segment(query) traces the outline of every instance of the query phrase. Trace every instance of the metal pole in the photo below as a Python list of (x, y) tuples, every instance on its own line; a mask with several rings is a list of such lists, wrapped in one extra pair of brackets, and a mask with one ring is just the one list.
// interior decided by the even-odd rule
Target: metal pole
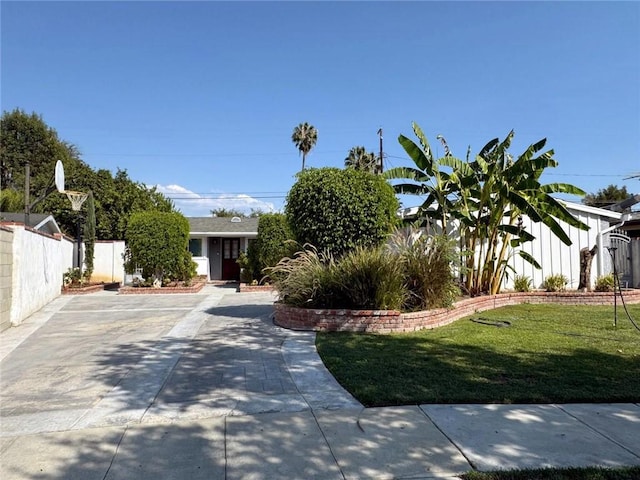
[(616, 260), (616, 253), (617, 247), (611, 247), (610, 250), (612, 252), (613, 262), (614, 289), (614, 327), (617, 327), (617, 293), (616, 286), (620, 287), (619, 284), (617, 275)]
[(25, 164), (25, 181), (24, 188), (25, 204), (24, 217), (25, 227), (29, 227), (30, 215), (30, 164), (28, 160)]
[(81, 228), (80, 213), (78, 210), (77, 215), (77, 265), (80, 270), (80, 273), (82, 273), (81, 256)]
[(383, 132), (381, 127), (377, 132), (379, 136), (379, 142), (380, 168), (380, 173), (384, 172), (383, 171)]

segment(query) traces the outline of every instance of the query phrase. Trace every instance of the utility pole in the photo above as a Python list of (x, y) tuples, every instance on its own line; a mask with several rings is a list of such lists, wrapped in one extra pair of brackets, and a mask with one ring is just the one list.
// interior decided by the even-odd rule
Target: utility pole
[(379, 146), (380, 150), (379, 155), (380, 156), (379, 173), (383, 173), (383, 131), (381, 127), (377, 132), (379, 136)]

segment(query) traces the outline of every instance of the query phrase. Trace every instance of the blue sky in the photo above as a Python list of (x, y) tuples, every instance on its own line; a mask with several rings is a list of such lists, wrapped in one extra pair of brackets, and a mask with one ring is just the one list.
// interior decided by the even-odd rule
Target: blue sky
[[(318, 144), (306, 159), (308, 167), (341, 166), (350, 148), (359, 145), (378, 151), (377, 129), (384, 128), (385, 167), (411, 165), (397, 139), (401, 133), (412, 137), (411, 121), (418, 122), (437, 150), (436, 134), (444, 134), (454, 154), (463, 158), (469, 145), (474, 153), (493, 137), (503, 138), (513, 128), (517, 134), (511, 151), (514, 155), (545, 136), (560, 165), (542, 178), (546, 182), (570, 182), (591, 193), (610, 184), (626, 185), (630, 192), (640, 193), (640, 181), (622, 179), (640, 170), (640, 3), (634, 2), (405, 2), (1, 2), (1, 109), (35, 111), (66, 140), (77, 145), (85, 161), (94, 168), (126, 169), (132, 179), (161, 188), (186, 215), (206, 215), (214, 207), (280, 209), (302, 163), (290, 138), (294, 126), (306, 120), (318, 129)], [(415, 199), (404, 199), (405, 207), (420, 203)]]

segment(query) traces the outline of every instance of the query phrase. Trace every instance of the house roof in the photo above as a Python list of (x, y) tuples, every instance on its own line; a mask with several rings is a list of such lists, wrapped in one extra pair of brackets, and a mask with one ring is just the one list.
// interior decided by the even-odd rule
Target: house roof
[[(29, 227), (39, 231), (51, 234), (58, 234), (62, 233), (60, 228), (52, 215), (46, 214), (30, 213), (29, 218)], [(6, 221), (24, 224), (25, 218), (24, 212), (17, 213), (15, 212), (0, 212), (0, 221)]]
[(561, 200), (557, 200), (561, 203), (569, 210), (584, 212), (614, 220), (618, 220), (622, 217), (621, 213), (602, 208), (589, 206), (583, 204)]
[(191, 235), (225, 236), (236, 235), (242, 236), (251, 235), (257, 235), (258, 218), (236, 217), (186, 217), (189, 222)]
[[(623, 217), (621, 213), (598, 207), (593, 207), (578, 203), (558, 199), (558, 201), (566, 207), (570, 211), (587, 213), (614, 221), (619, 220)], [(417, 214), (420, 207), (415, 207), (401, 209), (397, 214), (402, 218), (409, 218)]]

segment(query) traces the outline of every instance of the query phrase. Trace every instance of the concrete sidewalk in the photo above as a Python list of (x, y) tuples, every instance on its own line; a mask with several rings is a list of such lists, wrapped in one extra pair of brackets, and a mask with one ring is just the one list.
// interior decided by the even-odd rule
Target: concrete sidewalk
[(640, 465), (640, 405), (430, 405), (365, 409), (339, 386), (316, 355), (313, 333), (287, 331), (274, 326), (270, 320), (272, 296), (265, 294), (238, 294), (228, 289), (208, 287), (201, 294), (147, 298), (120, 297), (109, 294), (57, 300), (19, 327), (0, 334), (0, 477), (4, 479), (317, 479), (452, 478), (473, 468), (481, 470), (537, 467)]

